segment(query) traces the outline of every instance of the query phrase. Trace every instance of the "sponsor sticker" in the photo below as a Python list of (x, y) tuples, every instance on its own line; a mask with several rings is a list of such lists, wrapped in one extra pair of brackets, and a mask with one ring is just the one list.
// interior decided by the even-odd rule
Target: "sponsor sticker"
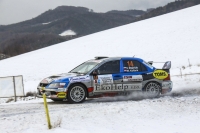
[(134, 67), (124, 67), (124, 72), (137, 72), (138, 71), (138, 67), (136, 66), (137, 67), (132, 66)]
[(129, 90), (129, 91), (134, 90), (141, 90), (142, 88), (142, 84), (138, 83), (139, 84), (123, 84), (124, 91), (125, 89), (126, 91)]
[(138, 83), (139, 84), (122, 84), (108, 85), (97, 85), (94, 87), (94, 91), (99, 92), (114, 91), (126, 91), (137, 90), (141, 90), (142, 88), (142, 84)]
[(97, 81), (97, 85), (98, 83), (99, 85), (103, 83), (102, 82), (99, 78)]
[(57, 98), (57, 95), (52, 95), (49, 97), (53, 98)]
[(57, 94), (57, 97), (60, 98), (66, 98), (66, 93), (65, 92), (61, 92)]
[(79, 82), (90, 81), (90, 77), (88, 76), (79, 76), (77, 77), (73, 77), (69, 79), (71, 83), (72, 82)]
[(97, 85), (94, 87), (94, 91), (99, 92), (113, 91), (124, 91), (122, 84), (118, 84), (114, 86), (110, 85)]
[(162, 70), (156, 70), (153, 72), (153, 76), (156, 78), (161, 80), (167, 78), (168, 77), (168, 73), (166, 71)]
[(123, 76), (123, 81), (143, 81), (143, 79), (142, 75), (127, 75)]
[(112, 75), (98, 75), (97, 84), (112, 84), (113, 82), (113, 80)]

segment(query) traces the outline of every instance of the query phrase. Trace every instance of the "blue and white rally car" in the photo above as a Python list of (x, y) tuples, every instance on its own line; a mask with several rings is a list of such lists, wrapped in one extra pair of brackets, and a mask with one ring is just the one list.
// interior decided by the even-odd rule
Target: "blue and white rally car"
[(135, 93), (137, 91), (141, 91), (151, 97), (157, 97), (161, 94), (164, 94), (172, 90), (172, 82), (170, 79), (170, 75), (171, 61), (166, 61), (162, 69), (157, 69), (152, 66), (152, 62), (146, 62), (142, 59), (133, 57), (95, 57), (95, 59), (90, 60), (83, 63), (72, 70), (68, 73), (57, 75), (51, 76), (42, 80), (39, 84), (37, 88), (38, 92), (38, 97), (42, 97), (42, 94), (46, 94), (47, 98), (51, 99), (55, 101), (67, 99), (70, 103), (78, 103), (83, 102), (86, 98), (90, 98), (106, 96), (113, 96), (127, 94)]

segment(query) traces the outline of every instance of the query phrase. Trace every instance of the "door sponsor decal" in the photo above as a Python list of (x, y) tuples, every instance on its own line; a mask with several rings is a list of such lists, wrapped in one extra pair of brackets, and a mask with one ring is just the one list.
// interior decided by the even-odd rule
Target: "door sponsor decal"
[[(94, 92), (106, 92), (111, 91), (109, 92), (120, 91), (124, 91), (141, 90), (142, 88), (142, 84), (140, 83), (128, 84), (130, 83), (124, 84), (115, 84), (113, 83), (113, 79), (112, 75), (98, 75), (98, 79), (94, 79)], [(141, 75), (125, 75), (127, 76), (123, 76), (123, 80), (128, 81), (142, 81), (143, 79)]]
[(156, 78), (161, 80), (167, 78), (168, 77), (168, 73), (166, 71), (162, 70), (156, 70), (153, 72), (153, 76)]
[(123, 76), (123, 81), (143, 81), (143, 79), (142, 75), (127, 75)]
[(93, 82), (100, 85), (105, 84), (113, 84), (113, 78), (111, 74), (107, 75), (99, 75), (96, 77), (94, 79), (95, 82)]
[(94, 87), (94, 91), (96, 92), (100, 92), (115, 91), (126, 91), (141, 90), (142, 88), (142, 84), (140, 83), (136, 83), (138, 84), (120, 84), (106, 85), (97, 85)]

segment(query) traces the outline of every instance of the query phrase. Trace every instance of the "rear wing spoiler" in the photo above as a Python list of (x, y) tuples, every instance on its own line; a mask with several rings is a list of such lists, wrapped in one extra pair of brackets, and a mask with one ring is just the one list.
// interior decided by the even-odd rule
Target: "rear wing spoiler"
[(164, 69), (170, 69), (171, 67), (171, 61), (163, 62), (157, 62), (149, 61), (148, 63), (151, 65), (153, 65), (153, 63), (164, 63), (163, 67), (161, 68)]

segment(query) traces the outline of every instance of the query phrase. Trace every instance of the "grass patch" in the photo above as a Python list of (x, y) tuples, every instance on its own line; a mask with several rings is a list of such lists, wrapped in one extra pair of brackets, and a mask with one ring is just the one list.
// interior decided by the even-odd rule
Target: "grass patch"
[(12, 101), (14, 101), (14, 99), (12, 98), (10, 98), (5, 102), (8, 103)]
[(32, 91), (26, 93), (26, 97), (31, 96), (37, 97), (35, 96), (37, 95), (36, 92), (30, 92)]

